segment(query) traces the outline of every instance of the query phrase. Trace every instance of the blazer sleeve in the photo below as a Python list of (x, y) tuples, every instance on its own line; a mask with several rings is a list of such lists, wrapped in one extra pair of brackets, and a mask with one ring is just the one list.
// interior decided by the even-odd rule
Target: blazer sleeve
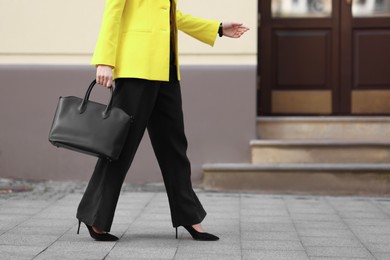
[(203, 19), (191, 15), (185, 14), (178, 10), (176, 12), (176, 17), (178, 29), (198, 40), (211, 46), (213, 46), (217, 37), (220, 22), (209, 20)]
[(116, 60), (116, 53), (118, 41), (120, 35), (121, 19), (126, 0), (106, 0), (105, 8), (99, 35), (96, 45), (91, 64), (95, 65), (100, 64), (109, 65), (115, 68)]

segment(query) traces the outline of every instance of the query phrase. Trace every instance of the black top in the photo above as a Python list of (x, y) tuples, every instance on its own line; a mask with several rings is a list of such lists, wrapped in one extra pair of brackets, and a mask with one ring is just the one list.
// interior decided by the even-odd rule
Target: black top
[[(175, 39), (173, 39), (173, 35), (171, 32), (170, 41), (170, 79), (168, 80), (173, 81), (177, 81), (177, 72), (175, 58), (175, 52), (174, 43)], [(174, 17), (170, 17), (171, 20)], [(172, 0), (169, 1), (172, 3)], [(172, 9), (172, 5), (171, 3), (171, 7)], [(169, 22), (172, 23), (172, 21)]]

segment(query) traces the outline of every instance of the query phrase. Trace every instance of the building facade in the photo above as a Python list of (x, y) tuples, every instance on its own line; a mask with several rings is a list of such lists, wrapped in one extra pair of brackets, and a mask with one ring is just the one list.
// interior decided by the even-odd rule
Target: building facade
[[(187, 136), (189, 141), (189, 156), (192, 162), (194, 180), (203, 181), (204, 187), (211, 189), (241, 189), (324, 192), (371, 192), (390, 193), (390, 118), (390, 7), (390, 0), (251, 0), (237, 1), (229, 0), (197, 1), (181, 0), (178, 7), (184, 12), (210, 19), (243, 22), (252, 29), (240, 40), (218, 38), (214, 48), (202, 44), (180, 33), (180, 57), (182, 68), (182, 87)], [(58, 96), (74, 95), (81, 96), (94, 76), (94, 69), (88, 65), (94, 48), (104, 7), (104, 1), (61, 2), (57, 0), (13, 1), (0, 0), (0, 35), (7, 35), (0, 42), (0, 76), (1, 80), (0, 115), (2, 121), (0, 135), (0, 176), (32, 179), (85, 180), (89, 178), (95, 159), (63, 150), (57, 150), (48, 143), (47, 137)], [(146, 135), (126, 181), (141, 183), (162, 181), (149, 141)], [(101, 87), (93, 93), (98, 101), (105, 102), (108, 94)]]

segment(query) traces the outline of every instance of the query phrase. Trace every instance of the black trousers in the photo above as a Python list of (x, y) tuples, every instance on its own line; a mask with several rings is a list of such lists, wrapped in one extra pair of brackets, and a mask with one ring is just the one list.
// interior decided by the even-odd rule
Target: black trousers
[(87, 224), (105, 231), (110, 231), (118, 199), (123, 182), (145, 131), (147, 129), (161, 170), (168, 197), (173, 227), (175, 227), (200, 223), (205, 218), (206, 213), (192, 188), (190, 163), (186, 155), (187, 145), (184, 129), (180, 85), (176, 79), (172, 79), (168, 82), (151, 81), (140, 79), (121, 78), (115, 81), (116, 85), (113, 102), (114, 106), (120, 107), (135, 118), (130, 130), (123, 150), (118, 160), (111, 162), (105, 159), (99, 159), (97, 163), (93, 174), (78, 208), (77, 218)]

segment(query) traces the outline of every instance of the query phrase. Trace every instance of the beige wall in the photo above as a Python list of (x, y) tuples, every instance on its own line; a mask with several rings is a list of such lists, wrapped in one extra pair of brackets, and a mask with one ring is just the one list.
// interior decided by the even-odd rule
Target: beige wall
[[(0, 64), (88, 64), (97, 38), (105, 0), (69, 0), (65, 1), (59, 0), (0, 0)], [(217, 40), (216, 47), (212, 48), (198, 42), (183, 34), (180, 35), (180, 51), (182, 64), (256, 64), (257, 36), (257, 0), (198, 0), (194, 1), (186, 0), (179, 0), (179, 8), (185, 13), (190, 13), (205, 18), (226, 21), (236, 20), (241, 21), (253, 29), (239, 41), (222, 38)]]

